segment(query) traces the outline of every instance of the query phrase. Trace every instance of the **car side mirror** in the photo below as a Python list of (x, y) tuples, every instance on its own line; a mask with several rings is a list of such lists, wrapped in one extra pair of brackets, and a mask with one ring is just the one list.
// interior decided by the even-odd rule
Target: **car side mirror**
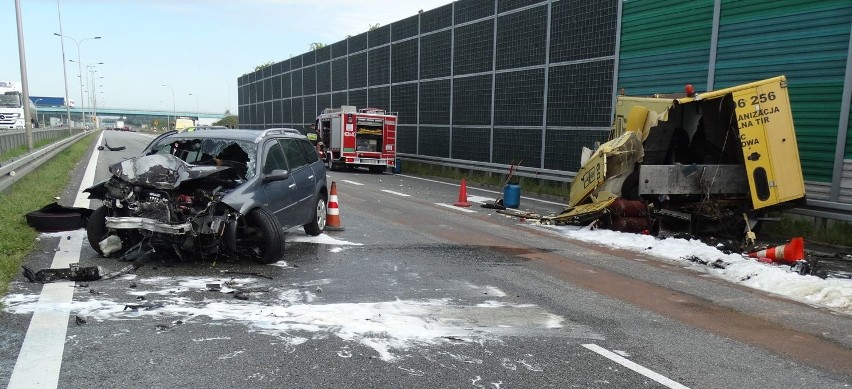
[(290, 171), (283, 169), (276, 169), (269, 173), (264, 175), (263, 180), (264, 183), (269, 182), (285, 180), (290, 177)]

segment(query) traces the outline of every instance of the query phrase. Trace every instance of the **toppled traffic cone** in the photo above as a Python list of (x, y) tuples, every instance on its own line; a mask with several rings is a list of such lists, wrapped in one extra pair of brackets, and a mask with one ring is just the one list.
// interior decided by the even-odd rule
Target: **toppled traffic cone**
[(331, 187), (328, 204), (325, 231), (343, 231), (345, 228), (341, 224), (339, 210), (339, 206), (337, 194), (336, 184), (333, 180)]
[(797, 237), (792, 239), (788, 244), (778, 246), (754, 252), (749, 253), (748, 256), (754, 258), (765, 258), (772, 262), (790, 264), (795, 264), (796, 261), (804, 259), (804, 242), (802, 237)]
[(471, 205), (468, 201), (467, 197), (466, 188), (466, 182), (465, 178), (462, 178), (459, 195), (458, 201), (454, 204), (454, 206), (463, 207), (470, 207)]

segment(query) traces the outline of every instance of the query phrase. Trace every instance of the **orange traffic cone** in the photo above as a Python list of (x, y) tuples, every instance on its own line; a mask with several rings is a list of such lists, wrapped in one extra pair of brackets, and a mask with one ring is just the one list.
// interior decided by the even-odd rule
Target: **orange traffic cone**
[(467, 197), (466, 188), (466, 182), (464, 177), (463, 176), (461, 183), (458, 201), (454, 204), (454, 206), (463, 207), (470, 207), (471, 205), (468, 201)]
[(328, 203), (325, 231), (342, 231), (346, 229), (341, 224), (339, 210), (339, 206), (337, 194), (336, 184), (333, 180), (331, 187)]
[(804, 259), (804, 242), (802, 237), (798, 237), (791, 239), (790, 243), (747, 254), (749, 257), (756, 258), (766, 258), (773, 262), (778, 262), (790, 264), (794, 264), (795, 261)]

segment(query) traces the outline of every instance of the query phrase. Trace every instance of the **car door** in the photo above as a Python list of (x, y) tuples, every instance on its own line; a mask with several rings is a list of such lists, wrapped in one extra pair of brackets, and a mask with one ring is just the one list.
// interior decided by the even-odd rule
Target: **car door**
[[(287, 179), (264, 182), (261, 184), (267, 199), (266, 207), (274, 214), (283, 228), (287, 229), (301, 224), (295, 224), (300, 220), (297, 214), (298, 206), (298, 197), (296, 189), (295, 178), (291, 175)], [(281, 170), (290, 171), (282, 145), (278, 141), (273, 139), (265, 143), (263, 154), (263, 166), (262, 173), (265, 177), (277, 170)]]
[(298, 225), (305, 224), (313, 217), (314, 202), (315, 174), (306, 159), (299, 139), (289, 138), (283, 138), (278, 140), (282, 145), (291, 174), (296, 186), (295, 191), (299, 203), (298, 208), (293, 214), (299, 219)]

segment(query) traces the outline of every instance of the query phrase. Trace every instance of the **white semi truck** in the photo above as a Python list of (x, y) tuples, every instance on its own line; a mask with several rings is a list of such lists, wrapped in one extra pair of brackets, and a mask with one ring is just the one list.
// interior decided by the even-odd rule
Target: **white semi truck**
[(35, 104), (28, 100), (24, 101), (20, 82), (0, 81), (0, 129), (25, 129), (25, 120), (24, 104), (29, 104), (31, 115), (36, 118), (36, 109)]

